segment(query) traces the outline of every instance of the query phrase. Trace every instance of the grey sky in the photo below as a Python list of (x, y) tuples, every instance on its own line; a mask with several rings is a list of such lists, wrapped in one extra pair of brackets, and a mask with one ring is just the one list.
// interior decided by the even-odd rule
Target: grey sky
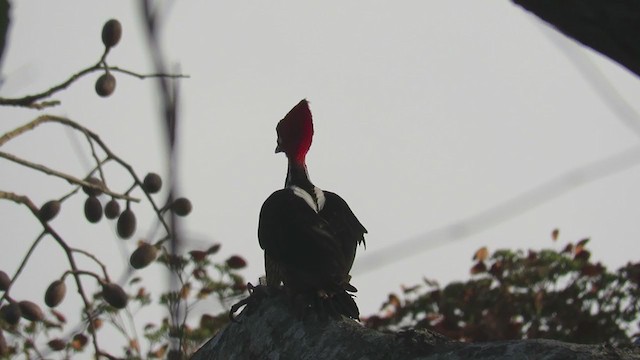
[[(290, 1), (175, 2), (167, 16), (164, 45), (168, 58), (192, 78), (181, 81), (180, 173), (182, 194), (192, 199), (194, 211), (184, 222), (186, 231), (204, 248), (212, 241), (222, 242), (225, 256), (236, 252), (246, 256), (251, 266), (244, 273), (251, 282), (262, 274), (262, 255), (256, 239), (257, 216), (264, 198), (284, 184), (286, 158), (274, 154), (276, 122), (303, 97), (309, 99), (315, 122), (315, 138), (307, 160), (312, 181), (320, 187), (341, 194), (368, 229), (367, 250), (356, 259), (354, 284), (360, 289), (358, 302), (364, 315), (374, 312), (389, 292), (419, 282), (423, 276), (445, 282), (466, 278), (475, 249), (561, 247), (567, 242), (591, 236), (590, 246), (596, 258), (613, 267), (632, 259), (640, 231), (639, 212), (638, 167), (633, 167), (566, 193), (491, 228), (433, 248), (397, 262), (364, 273), (357, 268), (370, 254), (483, 212), (575, 168), (638, 146), (638, 140), (590, 85), (562, 48), (593, 64), (625, 99), (637, 99), (640, 92), (638, 79), (612, 62), (552, 33), (543, 31), (537, 20), (508, 1), (469, 1), (372, 1), (299, 3)], [(42, 90), (97, 60), (102, 50), (100, 27), (109, 18), (119, 18), (124, 28), (122, 41), (110, 54), (108, 63), (144, 73), (151, 70), (132, 2), (67, 1), (62, 2), (14, 1), (13, 26), (3, 69), (6, 80), (0, 96), (14, 97)], [(142, 175), (149, 171), (163, 172), (163, 151), (153, 83), (117, 74), (116, 93), (104, 100), (92, 91), (97, 72), (56, 97), (63, 105), (45, 112), (67, 116), (94, 130)], [(5, 146), (2, 150), (82, 176), (90, 162), (82, 137), (76, 141), (85, 152), (79, 156), (67, 130), (49, 126)], [(98, 225), (78, 223), (83, 199), (68, 202), (54, 225), (72, 243), (97, 251), (119, 266), (123, 262), (112, 224), (104, 220)], [(11, 273), (39, 230), (25, 210), (0, 201), (1, 239), (0, 267)], [(29, 194), (37, 204), (60, 196), (69, 188), (63, 181), (21, 169), (0, 160), (0, 189)], [(54, 264), (56, 247), (44, 243), (25, 275), (31, 283), (15, 290), (27, 294), (45, 286), (64, 270), (64, 263)], [(38, 116), (38, 111), (2, 108), (0, 130), (4, 132)], [(142, 221), (137, 237), (144, 237), (152, 214), (146, 204), (134, 207)], [(107, 173), (112, 188), (124, 190), (130, 183), (112, 166)], [(550, 232), (560, 227), (560, 244), (551, 244)]]

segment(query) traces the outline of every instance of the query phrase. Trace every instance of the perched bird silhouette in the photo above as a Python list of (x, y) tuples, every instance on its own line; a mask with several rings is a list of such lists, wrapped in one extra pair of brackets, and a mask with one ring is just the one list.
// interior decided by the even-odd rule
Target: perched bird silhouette
[(264, 250), (267, 287), (279, 287), (281, 282), (288, 292), (301, 301), (303, 308), (316, 307), (334, 314), (341, 314), (355, 319), (359, 318), (359, 311), (351, 293), (358, 290), (350, 284), (350, 271), (354, 261), (357, 246), (364, 243), (364, 235), (367, 231), (340, 196), (332, 192), (321, 190), (310, 181), (305, 161), (306, 155), (311, 145), (314, 131), (312, 117), (307, 100), (302, 100), (277, 124), (277, 152), (284, 152), (288, 160), (288, 169), (284, 188), (275, 192), (267, 198), (262, 207), (259, 218), (258, 235), (260, 246)]

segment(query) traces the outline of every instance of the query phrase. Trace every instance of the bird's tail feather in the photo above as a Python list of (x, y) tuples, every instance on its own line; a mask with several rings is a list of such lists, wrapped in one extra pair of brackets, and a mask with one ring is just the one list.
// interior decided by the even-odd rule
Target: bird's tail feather
[(334, 307), (340, 314), (356, 320), (359, 319), (359, 310), (353, 298), (353, 295), (345, 291), (341, 291), (343, 292), (336, 293), (331, 299)]

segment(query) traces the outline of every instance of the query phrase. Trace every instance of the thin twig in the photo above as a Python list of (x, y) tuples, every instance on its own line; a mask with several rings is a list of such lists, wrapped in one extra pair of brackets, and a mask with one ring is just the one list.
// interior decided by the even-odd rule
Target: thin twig
[[(44, 228), (44, 232), (49, 233), (62, 248), (66, 255), (70, 267), (73, 272), (73, 276), (76, 283), (78, 292), (80, 295), (84, 304), (83, 312), (92, 323), (94, 316), (91, 311), (92, 309), (92, 305), (86, 294), (80, 279), (79, 272), (72, 250), (64, 240), (47, 222), (40, 220), (38, 214), (39, 210), (37, 206), (26, 196), (0, 191), (0, 198), (5, 198), (20, 204), (25, 205), (38, 220)], [(100, 349), (98, 343), (97, 336), (95, 332), (91, 334), (94, 347), (96, 354), (100, 353)]]
[(99, 173), (100, 177), (101, 180), (105, 187), (107, 187), (106, 177), (105, 176), (102, 167), (102, 163), (103, 163), (98, 157), (92, 140), (88, 133), (84, 132), (85, 136), (86, 137), (89, 144), (91, 150), (92, 156), (96, 162), (97, 169)]
[[(42, 115), (32, 121), (5, 134), (0, 139), (0, 147), (10, 140), (44, 123), (51, 122), (63, 124), (81, 132), (90, 137), (106, 154), (107, 158), (115, 161), (126, 169), (135, 181), (135, 184), (132, 188), (136, 185), (142, 187), (142, 181), (139, 179), (131, 165), (124, 161), (110, 150), (97, 134), (93, 132), (81, 125), (67, 118), (46, 114), (48, 115)], [(168, 234), (172, 234), (171, 229), (165, 220), (160, 209), (155, 202), (152, 197), (148, 192), (144, 191), (146, 197), (152, 206), (165, 230)], [(103, 189), (93, 184), (86, 183), (87, 186), (101, 190)], [(135, 202), (140, 201), (136, 198), (127, 199)]]
[(59, 104), (59, 101), (44, 102), (36, 104), (37, 101), (50, 97), (54, 94), (69, 87), (73, 83), (83, 76), (96, 71), (111, 71), (123, 73), (140, 79), (163, 77), (172, 78), (188, 78), (188, 75), (176, 74), (165, 74), (161, 73), (149, 74), (140, 74), (136, 72), (112, 66), (104, 66), (104, 61), (102, 60), (94, 65), (88, 67), (70, 76), (67, 80), (44, 91), (39, 93), (18, 98), (0, 98), (0, 105), (10, 106), (29, 107), (39, 109), (50, 106)]
[[(8, 287), (5, 291), (0, 299), (0, 305), (4, 301), (5, 297), (7, 297), (12, 286), (22, 272), (28, 260), (39, 243), (44, 237), (47, 233), (44, 230), (34, 241), (30, 247), (18, 268), (11, 279), (10, 283)], [(13, 198), (15, 194), (0, 191), (0, 198), (6, 198), (10, 200), (15, 201)]]
[[(96, 185), (90, 183), (84, 180), (79, 179), (75, 177), (58, 171), (47, 167), (43, 165), (34, 163), (15, 156), (11, 154), (0, 151), (0, 157), (4, 158), (29, 168), (42, 172), (46, 174), (58, 177), (66, 180), (70, 183), (91, 188), (96, 188)], [(99, 189), (103, 192), (113, 197), (130, 201), (138, 202), (141, 200), (125, 195), (119, 194), (105, 188), (97, 187)]]
[[(82, 270), (78, 270), (74, 271), (70, 270), (67, 270), (63, 275), (65, 278), (68, 274), (77, 275), (86, 275), (90, 276), (94, 278), (101, 284), (102, 284), (106, 281), (103, 281), (96, 273), (88, 271)], [(72, 252), (73, 252), (73, 249), (69, 248)]]
[(161, 73), (147, 74), (141, 74), (114, 66), (106, 67), (111, 71), (118, 72), (126, 74), (137, 78), (141, 80), (149, 78), (174, 78), (172, 79), (181, 78), (190, 78), (190, 75), (176, 74)]
[[(176, 83), (170, 83), (167, 78), (160, 78), (157, 84), (161, 99), (166, 139), (168, 150), (168, 193), (169, 199), (167, 204), (172, 203), (175, 195), (175, 186), (177, 182), (176, 164), (177, 160), (175, 145), (176, 136), (178, 99), (178, 89)], [(151, 1), (145, 0), (140, 2), (141, 14), (145, 28), (152, 61), (156, 72), (165, 74), (167, 67), (161, 49), (158, 35), (159, 19), (158, 12), (159, 6)], [(166, 231), (173, 235), (170, 241), (170, 255), (177, 255), (181, 245), (181, 236), (175, 214), (172, 211), (169, 215), (170, 228)], [(170, 306), (172, 326), (181, 328), (177, 348), (182, 352), (184, 345), (184, 322), (180, 323), (182, 298), (177, 297), (175, 307)], [(174, 273), (170, 278), (170, 287), (174, 289), (179, 281)], [(184, 318), (186, 319), (187, 314), (185, 309)]]
[(71, 248), (71, 251), (79, 253), (84, 255), (90, 258), (100, 266), (102, 270), (104, 277), (107, 282), (111, 282), (108, 275), (106, 267), (96, 256), (84, 250), (76, 248)]

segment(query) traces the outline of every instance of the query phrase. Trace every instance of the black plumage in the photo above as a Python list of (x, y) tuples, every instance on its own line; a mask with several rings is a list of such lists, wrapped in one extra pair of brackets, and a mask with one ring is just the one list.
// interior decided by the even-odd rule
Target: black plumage
[(285, 188), (272, 193), (264, 203), (260, 212), (258, 234), (260, 246), (265, 252), (265, 267), (268, 287), (277, 287), (282, 283), (285, 289), (295, 296), (305, 299), (309, 306), (327, 307), (337, 313), (354, 318), (358, 317), (359, 313), (351, 293), (357, 291), (350, 283), (350, 271), (354, 262), (357, 246), (364, 243), (364, 235), (367, 231), (341, 197), (333, 192), (323, 191), (313, 185), (309, 178), (305, 162), (305, 156), (311, 144), (313, 129), (311, 117), (307, 102), (303, 100), (290, 111), (278, 125), (278, 146), (275, 152), (285, 152), (289, 161)]

